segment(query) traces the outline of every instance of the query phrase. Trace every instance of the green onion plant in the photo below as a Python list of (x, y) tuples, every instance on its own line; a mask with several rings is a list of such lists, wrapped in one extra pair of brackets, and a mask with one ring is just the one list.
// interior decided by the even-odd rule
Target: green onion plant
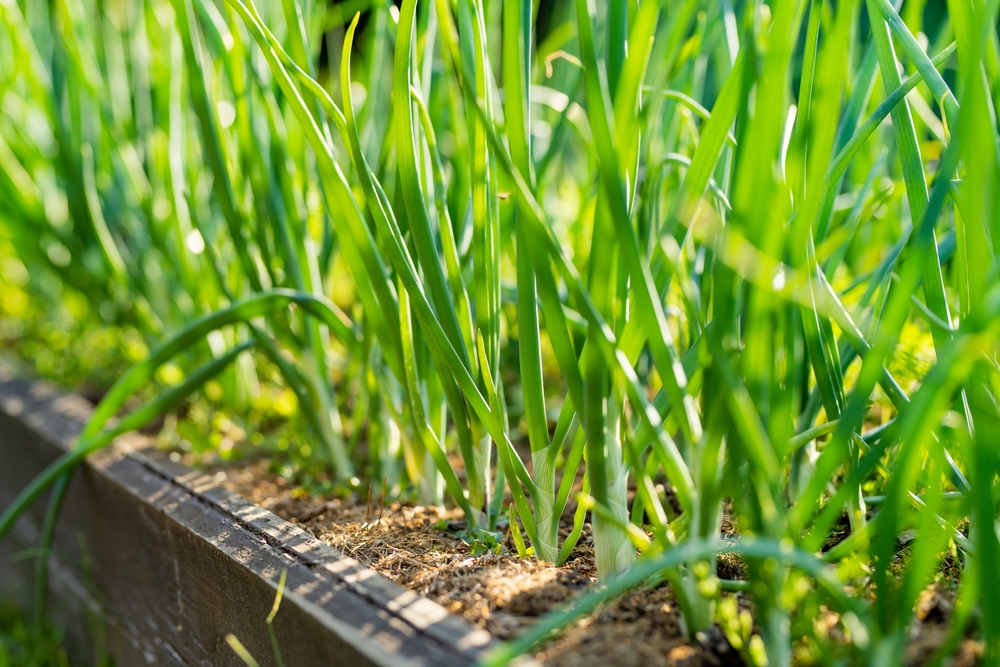
[[(942, 558), (952, 558), (955, 601), (946, 641), (931, 661), (941, 665), (972, 628), (984, 643), (984, 661), (1000, 662), (996, 513), (1000, 306), (996, 212), (1000, 54), (996, 0), (766, 0), (607, 0), (431, 0), (259, 3), (249, 0), (1, 0), (0, 5), (0, 247), (29, 270), (28, 290), (54, 280), (85, 298), (98, 318), (140, 330), (152, 351), (108, 391), (74, 449), (49, 467), (0, 516), (0, 535), (53, 484), (43, 538), (47, 550), (67, 476), (89, 453), (171, 409), (219, 375), (231, 410), (244, 409), (267, 364), (278, 368), (335, 479), (358, 487), (365, 475), (421, 502), (460, 507), (470, 528), (508, 522), (518, 555), (560, 565), (572, 555), (590, 518), (599, 587), (500, 648), (490, 659), (502, 665), (632, 586), (670, 584), (693, 642), (718, 625), (750, 664), (900, 664), (922, 590), (942, 578)], [(747, 582), (719, 580), (719, 558), (740, 558)], [(733, 590), (753, 600), (754, 625), (738, 622)], [(181, 367), (183, 379), (152, 392), (167, 363)], [(837, 615), (838, 635), (813, 619), (825, 609)], [(120, 416), (136, 393), (148, 401)]]

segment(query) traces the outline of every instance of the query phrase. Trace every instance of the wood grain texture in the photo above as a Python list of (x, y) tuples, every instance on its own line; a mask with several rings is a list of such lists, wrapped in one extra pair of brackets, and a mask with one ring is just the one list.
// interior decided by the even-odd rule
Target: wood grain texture
[[(128, 436), (91, 458), (75, 477), (60, 521), (53, 562), (52, 605), (57, 618), (69, 628), (69, 648), (82, 663), (103, 649), (121, 665), (242, 665), (224, 641), (227, 634), (234, 633), (263, 665), (274, 663), (264, 620), (272, 605), (282, 569), (287, 570), (286, 591), (274, 624), (285, 665), (405, 666), (474, 665), (491, 644), (488, 634), (447, 613), (442, 607), (393, 583), (320, 542), (300, 528), (222, 488), (220, 480), (173, 461), (140, 436)], [(61, 393), (45, 383), (23, 380), (0, 365), (0, 506), (4, 506), (46, 465), (71, 446), (91, 411), (82, 397)], [(33, 560), (16, 557), (35, 545), (44, 504), (39, 503), (0, 549), (0, 594), (28, 601)]]

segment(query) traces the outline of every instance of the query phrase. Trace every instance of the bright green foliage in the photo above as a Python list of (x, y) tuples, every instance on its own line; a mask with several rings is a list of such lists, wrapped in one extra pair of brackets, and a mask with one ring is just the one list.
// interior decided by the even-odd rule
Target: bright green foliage
[[(107, 393), (78, 447), (47, 471), (0, 518), (0, 536), (34, 498), (112, 436), (166, 412), (217, 374), (233, 412), (244, 408), (263, 362), (277, 366), (338, 479), (351, 483), (355, 471), (428, 503), (452, 502), (463, 510), (478, 551), (494, 551), (497, 521), (507, 518), (518, 553), (561, 564), (574, 549), (590, 513), (601, 590), (542, 622), (495, 657), (500, 664), (627, 587), (665, 581), (672, 586), (691, 638), (721, 622), (750, 663), (900, 663), (918, 598), (950, 552), (957, 564), (955, 612), (939, 664), (974, 622), (991, 665), (1000, 662), (1000, 547), (996, 531), (1000, 305), (997, 212), (1000, 49), (995, 27), (998, 0), (906, 0), (630, 1), (412, 0), (324, 5), (316, 0), (0, 1), (0, 192), (2, 243), (26, 292), (40, 295), (59, 283), (106, 320), (138, 330), (150, 352)], [(173, 386), (109, 428), (108, 419), (167, 368), (181, 369)], [(740, 554), (749, 582), (719, 582), (715, 565), (720, 554)], [(740, 625), (723, 589), (752, 595), (755, 626)], [(839, 632), (812, 621), (822, 605), (838, 614)], [(740, 533), (735, 543), (719, 536), (725, 512)]]

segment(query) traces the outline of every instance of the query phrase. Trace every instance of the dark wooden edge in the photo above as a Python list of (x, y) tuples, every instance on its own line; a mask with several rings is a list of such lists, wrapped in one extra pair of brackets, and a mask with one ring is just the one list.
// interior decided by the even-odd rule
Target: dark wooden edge
[[(494, 644), (485, 631), (475, 629), (437, 604), (390, 581), (317, 540), (306, 531), (222, 488), (221, 480), (171, 460), (143, 437), (131, 434), (91, 458), (74, 479), (59, 526), (52, 569), (54, 605), (74, 623), (95, 625), (95, 610), (99, 610), (102, 629), (97, 648), (111, 654), (117, 664), (242, 665), (225, 643), (225, 635), (234, 633), (262, 664), (272, 664), (271, 643), (264, 620), (273, 602), (282, 569), (287, 571), (286, 589), (274, 626), (285, 665), (401, 666), (406, 665), (472, 665)], [(91, 407), (82, 397), (58, 391), (47, 383), (22, 379), (0, 363), (0, 507), (6, 506), (31, 478), (71, 446), (89, 416)], [(29, 559), (12, 559), (9, 546), (0, 555), (0, 590), (29, 589)], [(15, 530), (15, 550), (34, 548), (45, 503), (40, 502)]]

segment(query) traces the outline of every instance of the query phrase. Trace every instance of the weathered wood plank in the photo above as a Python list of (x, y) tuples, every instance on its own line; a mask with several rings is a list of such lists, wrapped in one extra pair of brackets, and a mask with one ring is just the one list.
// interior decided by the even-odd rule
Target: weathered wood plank
[[(242, 665), (223, 640), (229, 632), (237, 636), (262, 664), (272, 664), (271, 647), (264, 620), (272, 604), (282, 569), (288, 570), (285, 595), (274, 625), (286, 665), (404, 666), (473, 665), (491, 643), (489, 636), (447, 613), (442, 607), (393, 583), (325, 545), (300, 528), (222, 488), (218, 480), (171, 460), (139, 436), (130, 436), (92, 458), (75, 477), (60, 521), (53, 572), (53, 608), (70, 627), (70, 647), (78, 661), (94, 654), (94, 632), (81, 631), (86, 623), (102, 629), (98, 638), (120, 665)], [(27, 482), (71, 445), (91, 412), (82, 397), (61, 393), (45, 383), (22, 380), (0, 365), (0, 506), (6, 505)], [(13, 559), (16, 550), (34, 547), (43, 507), (41, 502), (0, 549), (0, 593), (28, 598), (32, 559)]]

